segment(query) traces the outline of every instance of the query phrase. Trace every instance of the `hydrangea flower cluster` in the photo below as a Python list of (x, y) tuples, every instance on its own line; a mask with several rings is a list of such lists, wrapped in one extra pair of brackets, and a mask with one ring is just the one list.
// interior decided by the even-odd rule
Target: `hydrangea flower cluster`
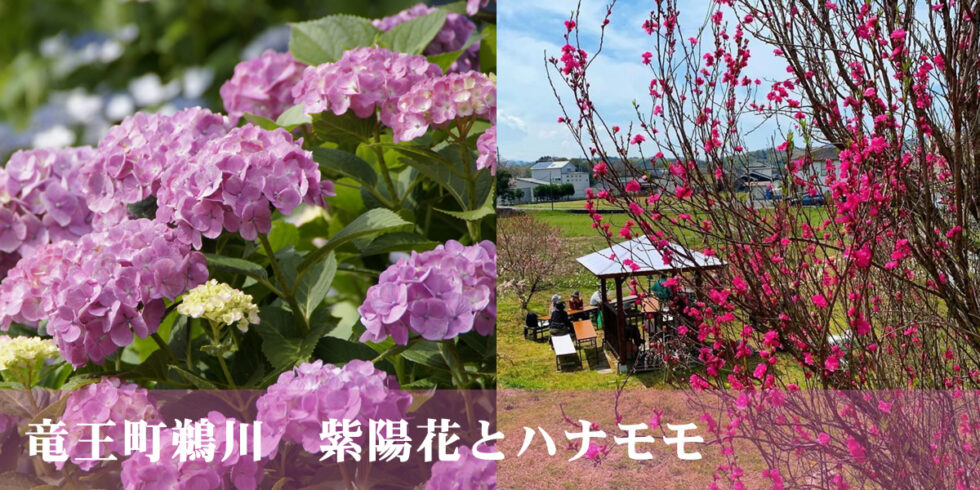
[[(442, 28), (433, 40), (424, 49), (423, 54), (428, 56), (460, 50), (465, 44), (476, 28), (475, 24), (466, 17), (450, 11)], [(438, 10), (420, 3), (394, 15), (380, 19), (373, 20), (372, 24), (380, 30), (387, 31), (403, 23), (429, 14)], [(449, 72), (463, 72), (478, 69), (480, 46), (478, 42), (468, 48), (450, 67)]]
[(288, 53), (278, 53), (268, 49), (259, 57), (239, 63), (234, 70), (234, 75), (220, 87), (220, 94), (229, 117), (235, 122), (247, 112), (275, 120), (280, 114), (293, 105), (292, 88), (301, 78), (305, 65), (297, 61)]
[[(457, 461), (440, 461), (433, 464), (429, 481), (425, 485), (425, 490), (466, 490), (471, 489), (492, 490), (496, 488), (496, 462), (491, 460), (485, 460), (475, 457), (469, 447), (463, 446), (458, 449), (460, 457)], [(482, 452), (495, 452), (495, 446), (481, 448)]]
[[(99, 461), (86, 460), (92, 456), (92, 443), (81, 439), (91, 439), (91, 430), (84, 424), (103, 424), (111, 421), (114, 425), (103, 425), (100, 430), (102, 437), (108, 436), (112, 441), (102, 442), (100, 454), (106, 456), (113, 453), (120, 455), (124, 452), (125, 437), (124, 430), (126, 421), (134, 422), (143, 421), (150, 423), (159, 423), (160, 419), (154, 400), (150, 397), (148, 391), (135, 384), (122, 382), (116, 378), (103, 378), (99, 382), (91, 384), (71, 393), (68, 398), (65, 410), (60, 420), (64, 424), (68, 434), (65, 438), (65, 450), (70, 460), (86, 471), (97, 465)], [(55, 464), (59, 470), (63, 467), (64, 461)]]
[(352, 360), (341, 368), (318, 360), (312, 363), (305, 363), (280, 375), (277, 382), (268, 388), (265, 394), (256, 401), (257, 420), (276, 431), (276, 437), (301, 444), (307, 452), (317, 453), (321, 444), (322, 421), (330, 419), (359, 420), (366, 428), (370, 419), (379, 420), (384, 419), (397, 420), (404, 419), (412, 399), (410, 394), (400, 390), (394, 378), (375, 368), (370, 361)]
[(476, 145), (479, 155), (476, 161), (476, 168), (479, 169), (489, 168), (494, 176), (496, 172), (497, 160), (496, 127), (492, 126), (482, 134), (477, 140)]
[(29, 380), (39, 374), (39, 368), (44, 362), (57, 356), (58, 348), (52, 340), (35, 337), (18, 336), (13, 338), (3, 335), (0, 339), (0, 370), (8, 370), (14, 372), (17, 379)]
[(302, 149), (302, 140), (295, 140), (284, 128), (271, 131), (247, 124), (208, 142), (200, 152), (164, 178), (157, 194), (157, 220), (176, 223), (180, 239), (200, 249), (202, 236), (215, 239), (223, 230), (240, 233), (244, 239), (253, 240), (261, 233), (268, 233), (271, 228), (271, 206), (287, 215), (302, 202), (325, 207), (324, 196), (333, 195), (333, 182), (320, 180), (319, 166), (313, 161), (311, 153)]
[(194, 318), (205, 318), (213, 323), (231, 325), (235, 323), (242, 332), (246, 331), (249, 324), (258, 324), (260, 320), (258, 314), (258, 308), (252, 301), (252, 296), (247, 294), (224, 283), (212, 279), (204, 284), (194, 288), (184, 295), (182, 301), (177, 307), (178, 313)]
[(19, 262), (0, 285), (0, 328), (7, 329), (12, 322), (34, 325), (47, 318), (47, 330), (55, 339), (63, 357), (77, 367), (89, 361), (100, 363), (119, 348), (131, 343), (134, 335), (144, 338), (157, 330), (164, 310), (163, 298), (173, 299), (208, 279), (205, 257), (177, 239), (175, 231), (162, 223), (140, 219), (126, 221), (106, 231), (88, 233), (75, 242), (64, 241), (42, 247)]
[(455, 241), (450, 241), (424, 253), (413, 252), (409, 259), (402, 258), (382, 273), (377, 284), (368, 289), (364, 303), (358, 310), (366, 330), (359, 340), (364, 341), (380, 342), (391, 336), (397, 344), (406, 345), (411, 331), (417, 333), (427, 340), (450, 339), (474, 329), (482, 335), (491, 335), (496, 315), (495, 287), (496, 281), (496, 249), (492, 242), (484, 241), (476, 245), (465, 246)]
[(226, 134), (233, 125), (227, 117), (199, 108), (190, 108), (171, 115), (138, 113), (128, 117), (108, 131), (97, 147), (97, 154), (90, 164), (81, 166), (79, 176), (83, 190), (89, 197), (89, 208), (97, 212), (106, 212), (121, 203), (136, 203), (158, 192), (162, 175), (183, 168), (184, 162), (197, 153), (209, 140)]
[[(151, 488), (191, 490), (205, 488), (257, 488), (264, 475), (264, 460), (254, 461), (251, 455), (241, 456), (237, 446), (239, 441), (234, 438), (230, 441), (232, 448), (228, 460), (222, 460), (227, 448), (226, 422), (230, 420), (237, 425), (237, 419), (227, 418), (219, 412), (212, 411), (208, 413), (207, 421), (214, 426), (214, 457), (211, 462), (200, 459), (187, 459), (181, 462), (174, 457), (176, 450), (173, 444), (166, 443), (162, 444), (160, 458), (156, 461), (152, 461), (146, 452), (136, 452), (122, 463), (121, 480), (124, 488), (130, 490)], [(175, 434), (173, 429), (168, 428), (161, 430), (161, 441), (171, 442)]]
[(407, 92), (414, 86), (443, 73), (438, 66), (428, 61), (425, 57), (392, 52), (381, 48), (359, 48), (345, 52), (338, 62), (307, 67), (301, 81), (295, 85), (292, 92), (296, 103), (302, 102), (306, 113), (313, 114), (329, 111), (340, 116), (351, 109), (359, 118), (368, 118), (379, 109), (381, 122), (391, 128), (398, 117), (397, 104), (398, 98)]
[(466, 0), (466, 11), (468, 15), (475, 15), (479, 10), (479, 8), (487, 6), (491, 0)]
[(409, 141), (424, 135), (430, 126), (442, 126), (456, 119), (475, 117), (489, 120), (495, 123), (496, 101), (496, 80), (478, 72), (452, 73), (439, 77), (432, 78), (415, 85), (407, 92), (399, 98), (397, 103), (398, 115), (394, 125), (389, 125), (394, 130), (394, 142)]
[(39, 149), (16, 152), (0, 171), (0, 279), (23, 256), (48, 243), (64, 240), (74, 240), (93, 229), (115, 224), (126, 216), (125, 206), (112, 206), (103, 213), (94, 213), (88, 208), (85, 196), (79, 192), (78, 169), (95, 158), (96, 152), (90, 147), (59, 149)]

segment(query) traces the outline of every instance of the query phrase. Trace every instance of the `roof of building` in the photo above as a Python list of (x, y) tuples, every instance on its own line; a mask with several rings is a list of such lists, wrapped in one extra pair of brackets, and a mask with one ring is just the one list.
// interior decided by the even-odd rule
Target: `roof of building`
[(543, 170), (547, 169), (552, 170), (559, 169), (563, 168), (568, 165), (571, 165), (571, 162), (567, 160), (560, 160), (558, 161), (551, 161), (541, 162), (534, 164), (531, 168), (531, 170)]
[[(634, 239), (616, 244), (611, 247), (577, 258), (577, 261), (597, 277), (613, 277), (631, 275), (650, 275), (661, 272), (719, 268), (725, 265), (723, 261), (714, 257), (710, 257), (693, 250), (689, 250), (676, 244), (669, 244), (666, 250), (673, 250), (670, 264), (646, 235)], [(640, 267), (634, 271), (623, 263), (628, 259)]]
[(838, 159), (839, 150), (834, 145), (828, 145), (813, 149), (810, 154), (813, 161), (821, 163), (826, 160), (834, 160)]
[(518, 177), (513, 179), (516, 181), (537, 185), (548, 185), (549, 183), (538, 179), (522, 177)]
[(744, 179), (747, 182), (760, 182), (771, 183), (776, 180), (777, 177), (771, 169), (758, 169), (752, 169), (738, 178)]

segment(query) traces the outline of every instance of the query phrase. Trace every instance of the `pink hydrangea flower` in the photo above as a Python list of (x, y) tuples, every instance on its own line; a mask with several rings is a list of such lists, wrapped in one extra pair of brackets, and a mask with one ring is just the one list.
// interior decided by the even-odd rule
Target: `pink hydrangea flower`
[(320, 171), (310, 152), (302, 149), (302, 140), (296, 140), (284, 129), (269, 131), (247, 124), (211, 141), (195, 157), (190, 159), (179, 169), (166, 176), (157, 195), (157, 220), (175, 223), (182, 239), (196, 248), (201, 247), (201, 237), (216, 238), (224, 230), (240, 233), (244, 239), (253, 240), (261, 233), (268, 233), (271, 228), (271, 211), (272, 207), (287, 215), (301, 203), (325, 206), (323, 197), (334, 195), (332, 182), (320, 179)]
[[(91, 428), (82, 424), (115, 424), (100, 426), (101, 438), (109, 437), (112, 441), (100, 443), (100, 455), (104, 457), (111, 455), (119, 456), (124, 453), (125, 433), (125, 422), (145, 421), (152, 424), (159, 423), (160, 419), (154, 400), (149, 396), (148, 391), (135, 384), (122, 382), (116, 378), (102, 378), (99, 382), (91, 384), (71, 393), (68, 398), (65, 410), (60, 420), (66, 425), (65, 448), (70, 460), (84, 470), (88, 470), (97, 465), (99, 461), (86, 460), (92, 456), (92, 443), (81, 440), (91, 438)], [(57, 462), (56, 466), (61, 469), (65, 462)]]
[(479, 137), (476, 144), (479, 155), (476, 161), (476, 169), (490, 168), (492, 176), (496, 174), (497, 158), (496, 129), (493, 125)]
[(82, 190), (88, 197), (88, 207), (94, 211), (104, 213), (121, 203), (128, 204), (138, 202), (158, 192), (163, 175), (181, 170), (186, 162), (213, 138), (222, 136), (230, 130), (233, 124), (227, 117), (199, 108), (190, 108), (171, 115), (138, 113), (124, 119), (119, 125), (112, 127), (98, 145), (95, 158), (78, 170)]
[(392, 128), (398, 114), (396, 105), (398, 98), (415, 86), (442, 73), (438, 66), (429, 62), (425, 57), (396, 53), (380, 48), (359, 48), (345, 52), (338, 62), (307, 67), (300, 82), (294, 86), (292, 93), (296, 103), (303, 102), (305, 113), (314, 114), (329, 111), (339, 116), (351, 110), (360, 118), (367, 118), (379, 111), (381, 123)]
[(54, 338), (63, 357), (77, 367), (90, 361), (101, 364), (107, 356), (132, 342), (134, 335), (145, 338), (157, 330), (165, 308), (163, 298), (174, 299), (185, 291), (202, 283), (209, 277), (204, 256), (178, 240), (175, 231), (162, 223), (140, 219), (126, 221), (106, 231), (88, 233), (75, 242), (64, 241), (42, 247), (18, 263), (0, 284), (0, 328), (6, 330), (12, 322), (33, 325), (48, 319), (47, 330)]
[(275, 120), (280, 114), (293, 105), (292, 87), (301, 79), (305, 65), (297, 61), (288, 53), (278, 53), (268, 49), (259, 57), (239, 63), (234, 70), (234, 75), (220, 87), (220, 93), (225, 109), (232, 120), (236, 121), (247, 112)]
[(468, 15), (474, 15), (478, 12), (480, 8), (489, 4), (490, 0), (467, 0), (466, 5), (466, 11)]
[(377, 284), (368, 289), (365, 301), (358, 310), (366, 330), (360, 341), (380, 342), (389, 337), (399, 344), (406, 345), (411, 331), (428, 340), (450, 339), (474, 329), (484, 336), (492, 333), (496, 318), (495, 284), (496, 278), (496, 250), (493, 242), (485, 241), (473, 246), (464, 246), (454, 240), (422, 253), (413, 252), (408, 259), (401, 259), (382, 273)]
[(455, 120), (473, 117), (488, 120), (495, 124), (496, 102), (496, 85), (495, 81), (478, 72), (452, 73), (444, 76), (428, 79), (416, 85), (399, 98), (397, 103), (398, 117), (392, 126), (395, 142), (409, 141), (424, 135), (430, 126), (442, 127)]
[(305, 363), (280, 375), (279, 379), (256, 401), (257, 413), (256, 419), (271, 430), (274, 441), (282, 440), (300, 443), (307, 452), (318, 453), (321, 443), (322, 420), (360, 420), (365, 434), (370, 420), (404, 420), (412, 398), (410, 394), (400, 390), (394, 378), (375, 368), (372, 362), (352, 360), (341, 368), (318, 360), (312, 363)]
[(89, 209), (86, 196), (80, 191), (79, 168), (87, 164), (96, 157), (96, 152), (89, 147), (58, 149), (39, 149), (16, 152), (0, 171), (0, 202), (4, 203), (0, 211), (0, 279), (23, 256), (28, 255), (41, 246), (63, 240), (74, 240), (96, 228), (114, 225), (126, 217), (127, 212), (125, 206), (118, 204), (101, 213), (94, 213)]

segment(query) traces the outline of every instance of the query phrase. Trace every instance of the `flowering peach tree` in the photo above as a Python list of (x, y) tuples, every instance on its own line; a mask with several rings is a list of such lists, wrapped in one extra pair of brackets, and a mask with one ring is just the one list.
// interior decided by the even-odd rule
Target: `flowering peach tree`
[(499, 250), (498, 265), (499, 275), (498, 288), (502, 291), (512, 291), (518, 298), (522, 312), (526, 311), (533, 295), (537, 292), (545, 290), (549, 283), (559, 277), (570, 268), (567, 261), (571, 253), (570, 248), (560, 235), (560, 229), (526, 214), (520, 214), (498, 220), (497, 244)]
[[(672, 287), (701, 287), (698, 299), (683, 307), (684, 324), (698, 337), (700, 367), (684, 378), (693, 390), (710, 390), (729, 402), (726, 423), (708, 424), (725, 444), (738, 434), (756, 441), (772, 467), (764, 476), (781, 488), (784, 476), (792, 474), (792, 486), (890, 482), (894, 485), (975, 485), (975, 412), (965, 411), (962, 429), (925, 425), (950, 438), (950, 430), (971, 439), (936, 458), (928, 456), (933, 439), (908, 444), (907, 431), (887, 431), (887, 420), (904, 420), (902, 427), (916, 427), (879, 403), (843, 396), (839, 417), (824, 417), (828, 405), (800, 403), (769, 421), (787, 426), (788, 440), (752, 421), (748, 406), (780, 414), (781, 398), (764, 395), (778, 390), (823, 389), (974, 389), (980, 381), (977, 344), (977, 152), (980, 136), (975, 115), (980, 92), (976, 74), (980, 57), (976, 5), (959, 1), (851, 2), (788, 0), (720, 0), (709, 5), (704, 21), (693, 24), (681, 1), (657, 0), (646, 17), (635, 19), (636, 62), (649, 68), (649, 91), (635, 101), (633, 121), (609, 121), (596, 105), (589, 72), (603, 47), (580, 42), (580, 23), (605, 33), (615, 2), (601, 19), (571, 17), (564, 25), (564, 48), (548, 60), (562, 111), (559, 120), (576, 139), (602, 185), (591, 193), (587, 206), (597, 229), (611, 241), (647, 235), (670, 261), (693, 263), (694, 258), (671, 242), (726, 262), (723, 274), (702, 274), (702, 285), (688, 277), (669, 282)], [(770, 157), (777, 168), (765, 198), (740, 190), (739, 182), (753, 170), (752, 154), (745, 140), (761, 121), (780, 126)], [(776, 77), (761, 78), (754, 62), (760, 49), (772, 54), (786, 70)], [(936, 465), (931, 471), (885, 472), (908, 452), (923, 455), (916, 465)], [(624, 226), (613, 228), (598, 211), (596, 201), (604, 201), (628, 213)], [(736, 461), (718, 470), (719, 481), (741, 485), (741, 470)], [(812, 454), (820, 457), (821, 469), (800, 470)], [(636, 279), (629, 282), (635, 293), (646, 293)], [(820, 424), (844, 421), (831, 431)]]
[[(126, 488), (199, 488), (268, 486), (286, 477), (285, 461), (295, 462), (299, 448), (319, 452), (321, 419), (349, 417), (403, 419), (413, 399), (405, 389), (478, 389), (494, 387), (496, 250), (494, 245), (495, 97), (494, 25), (471, 20), (481, 6), (479, 1), (434, 8), (421, 4), (390, 17), (372, 20), (342, 14), (291, 25), (290, 53), (268, 52), (239, 64), (220, 90), (226, 114), (195, 107), (170, 114), (137, 113), (109, 130), (96, 147), (20, 151), (0, 171), (0, 327), (13, 337), (0, 340), (3, 387), (23, 390), (15, 409), (4, 403), (4, 428), (60, 417), (68, 429), (67, 459), (56, 463), (58, 472), (35, 462), (32, 475), (50, 484), (77, 486), (106, 474), (120, 475)], [(266, 390), (230, 403), (235, 412), (194, 414), (220, 425), (228, 418), (263, 421), (262, 459), (224, 459), (211, 464), (130, 453), (123, 445), (123, 421), (170, 421), (147, 388)], [(92, 423), (112, 425), (101, 451), (118, 462), (91, 461), (91, 446), (71, 430)], [(339, 484), (369, 484), (370, 470), (339, 465)], [(305, 466), (300, 455), (299, 471), (287, 475), (301, 486), (325, 481)], [(218, 438), (216, 451), (231, 453), (234, 441)], [(71, 390), (61, 396), (34, 388)]]

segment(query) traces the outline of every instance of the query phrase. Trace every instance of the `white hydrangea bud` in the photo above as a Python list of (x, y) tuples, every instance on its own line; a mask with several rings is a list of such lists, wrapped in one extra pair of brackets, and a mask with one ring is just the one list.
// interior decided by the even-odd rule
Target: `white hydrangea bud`
[(5, 370), (14, 373), (14, 378), (26, 384), (30, 384), (36, 381), (40, 371), (40, 366), (44, 361), (58, 357), (58, 349), (53, 340), (36, 337), (16, 337), (0, 336), (0, 370)]
[(252, 296), (233, 288), (227, 284), (212, 279), (205, 283), (194, 288), (184, 295), (182, 302), (177, 307), (177, 311), (186, 316), (194, 318), (204, 318), (219, 324), (236, 324), (241, 331), (246, 331), (249, 324), (259, 324), (258, 308), (252, 301)]

